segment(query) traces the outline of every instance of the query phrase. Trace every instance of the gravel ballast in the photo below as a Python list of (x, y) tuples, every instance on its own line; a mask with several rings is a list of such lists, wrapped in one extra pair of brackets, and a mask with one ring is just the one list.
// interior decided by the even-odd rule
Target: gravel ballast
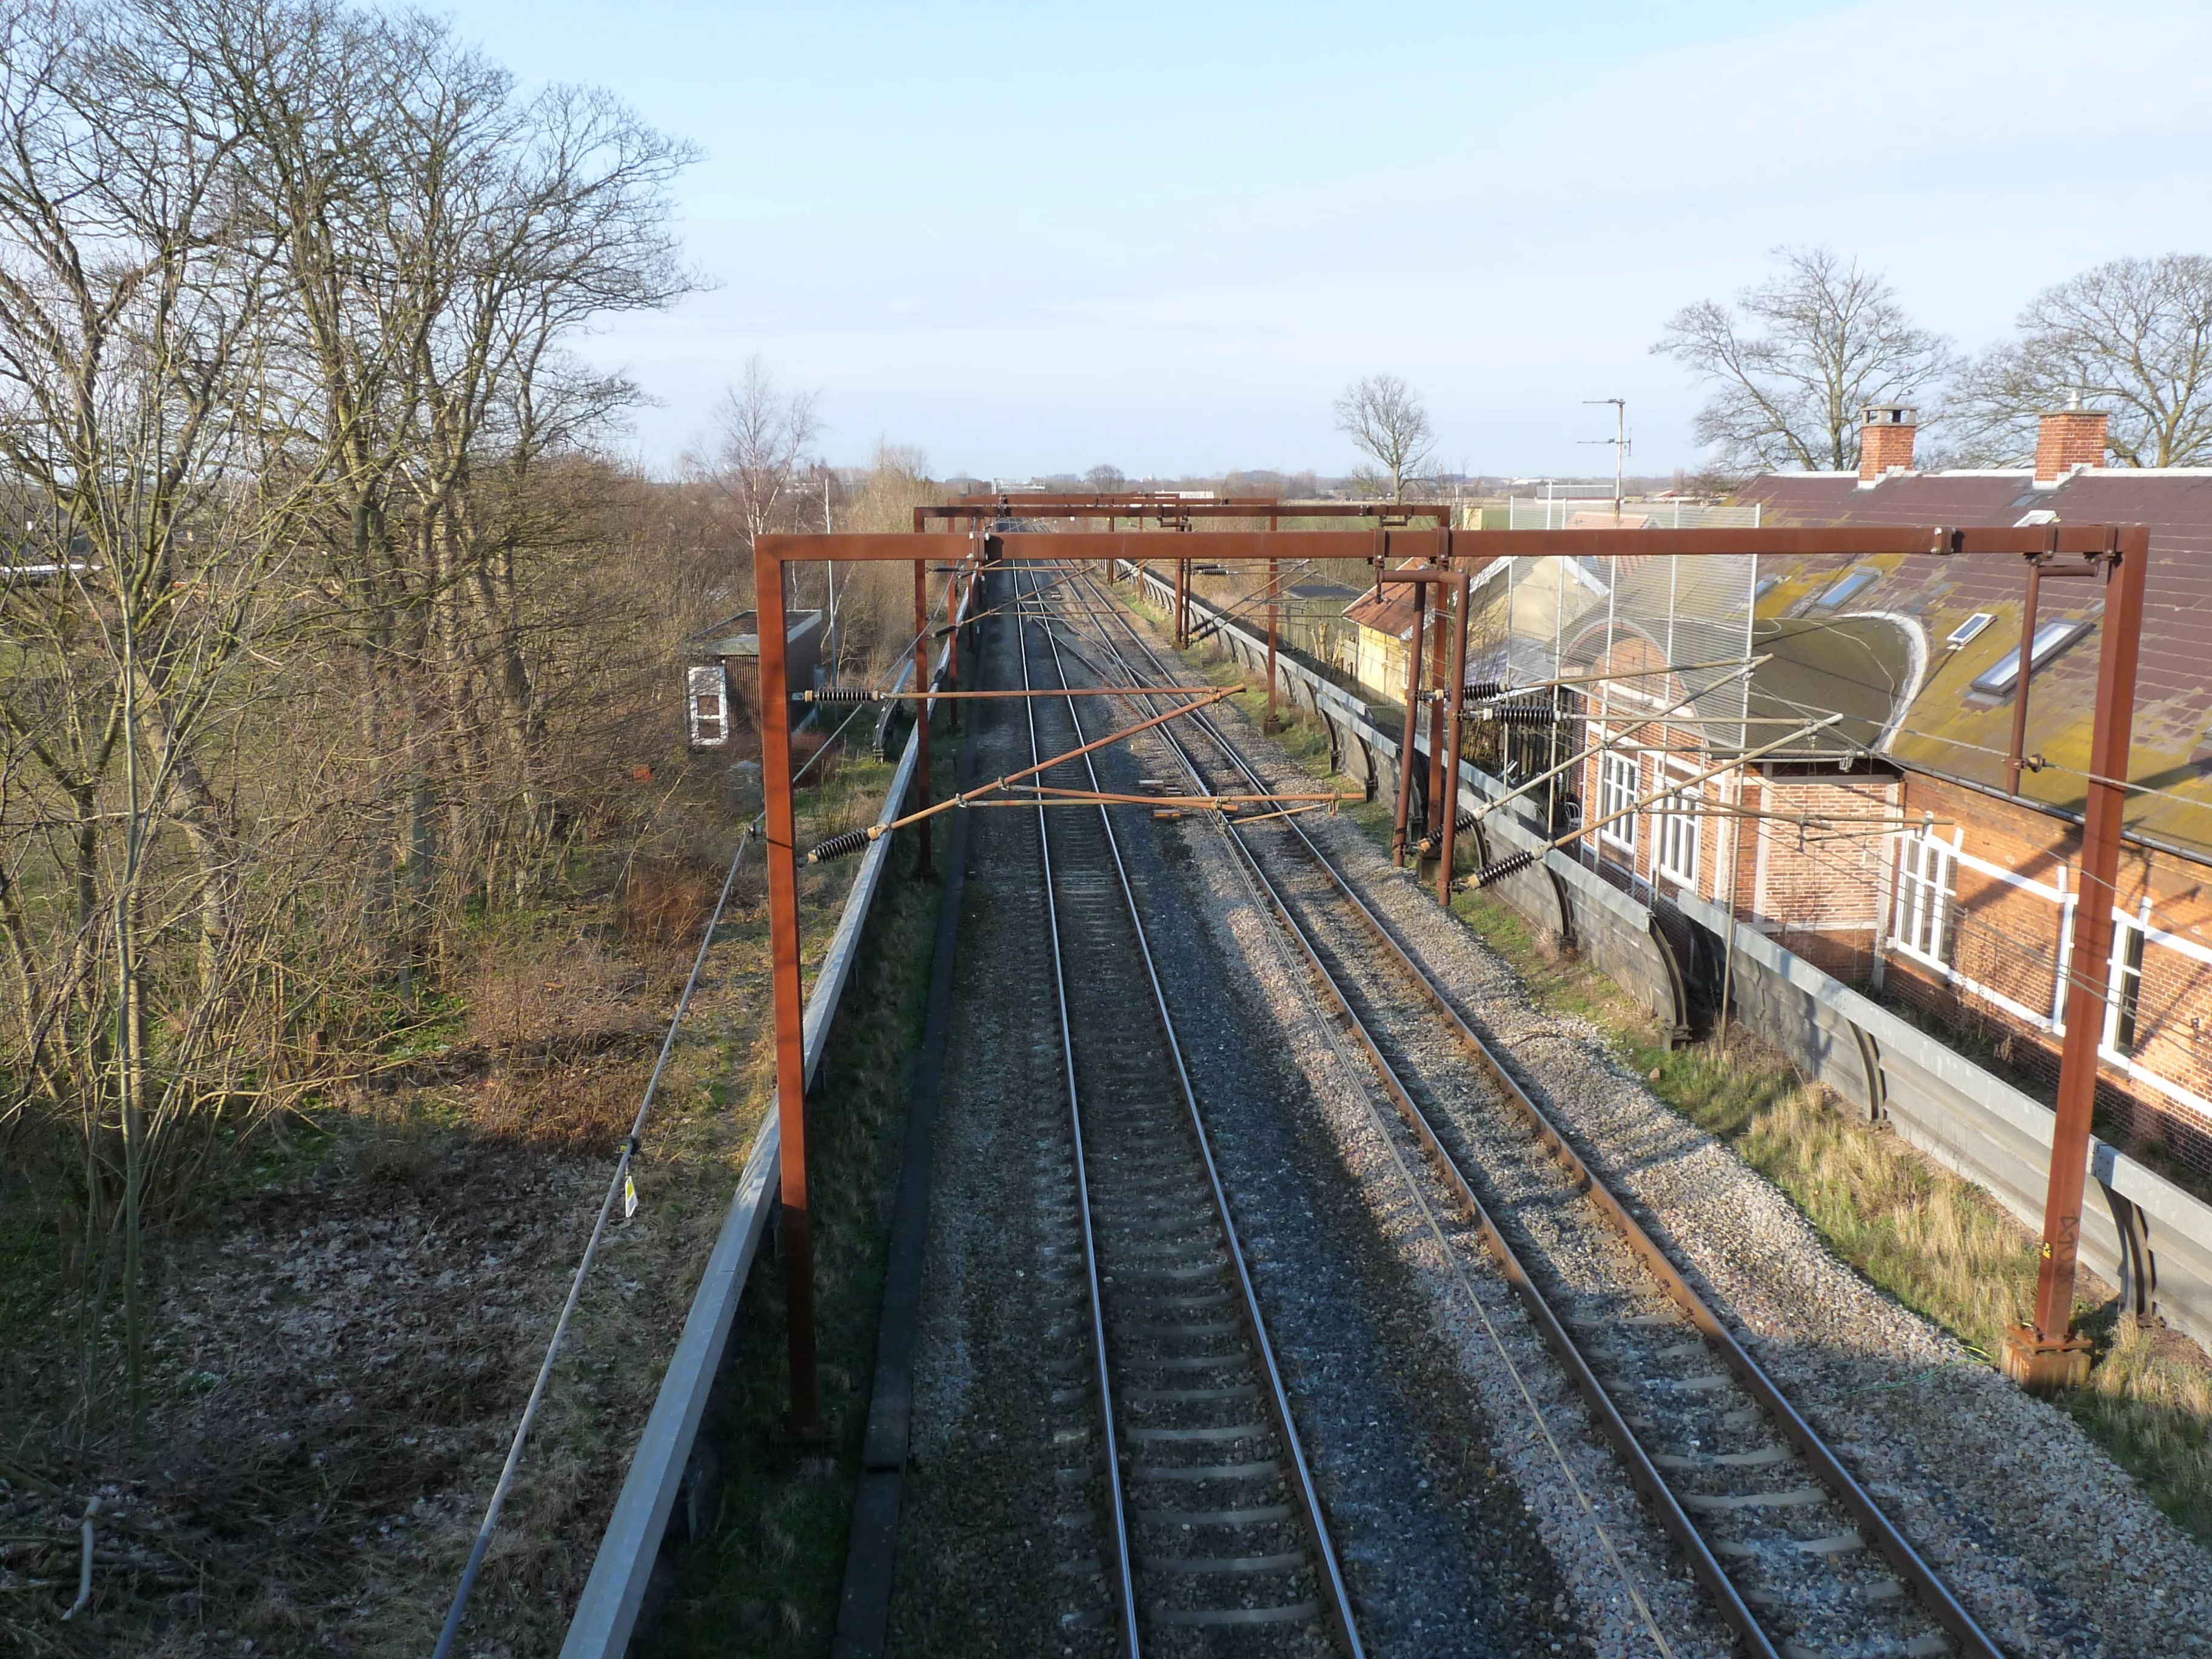
[[(1486, 1406), (1392, 1248), (1379, 1243), (1262, 1000), (1210, 929), (1190, 925), (1201, 890), (1181, 825), (1158, 828), (1133, 811), (1123, 842), (1200, 1100), (1370, 1652), (1553, 1654), (1575, 1642), (1575, 1606), (1486, 1424)], [(902, 1515), (891, 1648), (904, 1652), (1103, 1652), (1108, 1632), (1062, 1623), (1097, 1597), (1063, 1571), (1066, 1413), (1050, 1331), (1064, 1322), (1064, 1105), (1028, 814), (996, 811), (975, 821), (939, 1143), (915, 1385), (913, 1457)], [(978, 709), (979, 771), (987, 776), (1027, 759), (1018, 718)], [(1118, 750), (1102, 757), (1109, 787), (1127, 787), (1143, 769)]]
[[(1723, 1145), (1681, 1119), (1620, 1065), (1597, 1028), (1538, 1007), (1510, 968), (1403, 874), (1351, 823), (1306, 819), (1316, 839), (1599, 1174), (1639, 1208), (1644, 1223), (1969, 1609), (2008, 1651), (2036, 1655), (2191, 1653), (2211, 1646), (2212, 1563), (2061, 1411), (2019, 1391), (1954, 1340), (1887, 1298), (1831, 1255), (1789, 1200)], [(1291, 979), (1217, 832), (1186, 832), (1201, 863), (1209, 841), (1220, 854), (1211, 925), (1239, 940), (1259, 979)], [(1339, 1060), (1325, 1037), (1297, 1035), (1326, 1022), (1291, 986), (1269, 994), (1317, 1097), (1352, 1099), (1364, 1085), (1323, 1079)], [(1602, 1649), (1631, 1632), (1602, 1602), (1607, 1575), (1586, 1569), (1571, 1537), (1577, 1517), (1563, 1510), (1547, 1517), (1547, 1535)], [(1330, 1107), (1348, 1150), (1368, 1135), (1378, 1168), (1368, 1188), (1378, 1225), (1392, 1228), (1391, 1182), (1404, 1189), (1368, 1112), (1342, 1110)], [(1628, 1503), (1610, 1462), (1562, 1412), (1552, 1419), (1570, 1461), (1594, 1460), (1586, 1484), (1595, 1501)], [(1552, 1368), (1503, 1291), (1476, 1281), (1508, 1347), (1525, 1346), (1527, 1374), (1549, 1378)], [(1261, 771), (1287, 788), (1310, 781), (1237, 715), (1216, 714)], [(1696, 1620), (1655, 1600), (1654, 1613), (1677, 1652), (1697, 1650)], [(1558, 1468), (1505, 1457), (1540, 1513)], [(1437, 1319), (1472, 1325), (1464, 1292), (1438, 1283)], [(1650, 1542), (1624, 1520), (1622, 1555), (1635, 1565)], [(1472, 1330), (1462, 1337), (1471, 1368), (1488, 1337)], [(1531, 1386), (1540, 1403), (1563, 1397), (1559, 1383)], [(1656, 1573), (1652, 1592), (1663, 1599), (1672, 1581)]]

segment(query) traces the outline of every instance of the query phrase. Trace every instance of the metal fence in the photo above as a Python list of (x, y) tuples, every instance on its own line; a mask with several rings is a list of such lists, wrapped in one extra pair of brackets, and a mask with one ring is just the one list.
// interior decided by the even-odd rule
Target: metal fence
[[(1613, 524), (1613, 493), (1604, 485), (1549, 484), (1542, 495), (1508, 497), (1505, 528), (1513, 530), (1608, 527)], [(1719, 527), (1758, 528), (1761, 521), (1762, 504), (1739, 506), (1667, 498), (1626, 498), (1621, 504), (1620, 524), (1624, 528), (1690, 529)]]
[[(1775, 777), (1771, 769), (1754, 784), (1729, 785), (1684, 815), (1661, 805), (1575, 845), (1573, 857), (1669, 921), (1681, 891), (1704, 895), (1825, 971), (1950, 1040), (2015, 1085), (2046, 1100), (2056, 1092), (2074, 906), (2069, 865), (2057, 854), (2027, 860), (2002, 835), (1972, 827), (1973, 797), (1963, 793), (1932, 823), (1920, 804), (1940, 789), (1923, 775)], [(1784, 638), (1753, 618), (1761, 573), (1755, 557), (1507, 559), (1481, 573), (1470, 677), (1516, 686), (1558, 684), (1560, 719), (1547, 727), (1498, 732), (1469, 756), (1510, 787), (1561, 768), (1536, 799), (1537, 817), (1556, 833), (1781, 735), (1781, 722), (1833, 714), (1837, 702), (1800, 665), (1786, 681), (1745, 666)], [(2118, 1140), (2212, 1176), (2212, 941), (2134, 899), (2119, 910), (2108, 982), (2089, 988), (2104, 1000), (2099, 1124)], [(1570, 763), (1594, 735), (1626, 750), (1595, 783)], [(1824, 742), (1823, 755), (1850, 758), (1852, 740)], [(1703, 850), (1682, 860), (1676, 840)]]

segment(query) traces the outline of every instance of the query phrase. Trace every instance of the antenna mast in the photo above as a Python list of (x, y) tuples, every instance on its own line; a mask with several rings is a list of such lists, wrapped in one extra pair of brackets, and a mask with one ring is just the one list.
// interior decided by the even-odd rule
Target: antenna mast
[(1583, 400), (1587, 404), (1609, 404), (1616, 409), (1616, 435), (1611, 440), (1578, 441), (1587, 444), (1605, 444), (1614, 447), (1616, 452), (1616, 485), (1613, 501), (1613, 526), (1619, 529), (1621, 521), (1625, 480), (1625, 460), (1632, 443), (1626, 437), (1625, 419), (1626, 402), (1623, 398)]

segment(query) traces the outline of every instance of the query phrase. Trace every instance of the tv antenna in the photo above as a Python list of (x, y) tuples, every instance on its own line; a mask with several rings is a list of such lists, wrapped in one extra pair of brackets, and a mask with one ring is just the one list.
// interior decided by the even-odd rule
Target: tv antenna
[(1626, 432), (1626, 399), (1619, 398), (1583, 400), (1587, 404), (1603, 404), (1613, 406), (1616, 411), (1616, 435), (1610, 439), (1577, 441), (1583, 444), (1612, 446), (1616, 451), (1616, 485), (1613, 500), (1613, 520), (1615, 528), (1619, 528), (1621, 521), (1625, 478), (1625, 459), (1632, 445)]

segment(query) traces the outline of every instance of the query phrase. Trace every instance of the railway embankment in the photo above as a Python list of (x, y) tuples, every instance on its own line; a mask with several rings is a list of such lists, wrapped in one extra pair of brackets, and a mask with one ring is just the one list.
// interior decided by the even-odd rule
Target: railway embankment
[[(62, 1271), (54, 1218), (9, 1207), (0, 1320), (0, 1647), (35, 1656), (326, 1652), (420, 1659), (441, 1620), (740, 828), (720, 811), (719, 781), (699, 778), (695, 799), (662, 781), (669, 809), (657, 836), (580, 854), (567, 894), (485, 934), (453, 975), (456, 994), (412, 1020), (364, 1073), (258, 1132), (178, 1228), (151, 1321), (143, 1423), (135, 1430), (119, 1393), (86, 1401), (74, 1388), (77, 1304)], [(556, 1650), (769, 1091), (765, 902), (748, 858), (678, 1041), (636, 1164), (637, 1213), (613, 1227), (571, 1328), (478, 1595), (513, 1652)], [(858, 763), (804, 801), (815, 823), (838, 828), (872, 811), (890, 769)], [(805, 896), (817, 951), (835, 920), (850, 870), (817, 872)], [(93, 1596), (64, 1624), (79, 1580), (83, 1514), (95, 1497)]]

